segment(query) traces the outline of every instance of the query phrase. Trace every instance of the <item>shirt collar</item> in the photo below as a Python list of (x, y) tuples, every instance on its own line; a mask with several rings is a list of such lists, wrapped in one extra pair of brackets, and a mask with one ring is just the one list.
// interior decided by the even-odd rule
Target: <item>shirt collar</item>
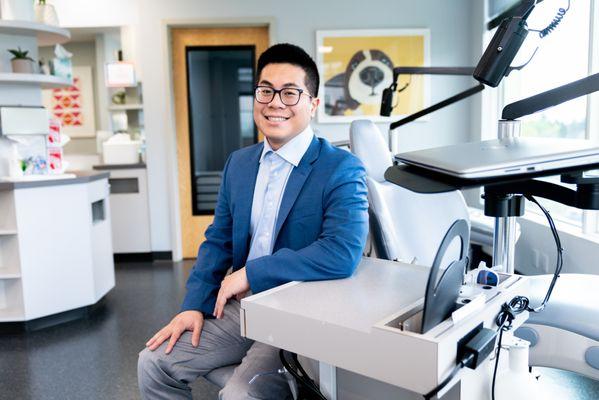
[(309, 147), (313, 138), (314, 132), (309, 124), (307, 128), (276, 151), (273, 150), (265, 137), (263, 150), (260, 159), (260, 164), (264, 159), (265, 155), (270, 151), (272, 151), (294, 166), (297, 167), (302, 158)]

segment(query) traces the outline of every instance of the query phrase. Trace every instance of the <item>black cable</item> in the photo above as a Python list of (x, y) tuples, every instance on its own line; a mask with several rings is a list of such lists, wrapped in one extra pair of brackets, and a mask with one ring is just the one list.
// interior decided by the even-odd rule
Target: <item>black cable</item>
[[(296, 380), (299, 386), (307, 390), (311, 396), (309, 397), (312, 399), (327, 400), (326, 398), (320, 391), (314, 382), (305, 372), (301, 365), (297, 360), (297, 355), (294, 353), (292, 353), (292, 357), (296, 363), (296, 364), (292, 366), (285, 357), (284, 350), (280, 348), (279, 355), (280, 359), (284, 367)], [(301, 371), (305, 376), (300, 375), (297, 371)]]
[[(401, 88), (396, 90), (396, 88), (394, 88), (394, 92), (400, 93), (407, 89), (411, 83), (412, 75), (408, 75), (409, 77), (409, 79), (407, 83)], [(399, 99), (398, 99), (396, 104), (392, 106), (392, 110), (396, 108), (399, 104)], [(397, 85), (398, 84), (394, 85), (397, 86)], [(399, 80), (399, 77), (398, 78)]]
[(526, 199), (536, 204), (541, 210), (547, 219), (557, 248), (557, 257), (556, 266), (552, 280), (545, 296), (542, 302), (538, 307), (532, 308), (529, 303), (530, 301), (526, 296), (516, 296), (509, 302), (503, 304), (501, 310), (496, 318), (496, 324), (499, 328), (499, 336), (492, 382), (492, 400), (495, 400), (495, 386), (503, 332), (511, 329), (513, 321), (517, 315), (525, 311), (537, 313), (543, 311), (551, 296), (552, 292), (559, 277), (563, 266), (563, 250), (558, 232), (554, 222), (548, 210), (539, 203), (536, 198), (530, 195), (525, 195)]
[(441, 382), (438, 386), (429, 392), (423, 395), (425, 400), (429, 400), (433, 397), (447, 385), (455, 376), (459, 371), (463, 367), (474, 358), (474, 354), (469, 353), (467, 357), (460, 361), (454, 368), (448, 377)]
[(496, 357), (495, 362), (493, 373), (492, 382), (492, 390), (491, 392), (492, 396), (492, 400), (495, 400), (495, 385), (498, 366), (499, 359), (500, 355), (502, 339), (502, 337), (504, 330), (509, 330), (509, 328), (506, 329), (504, 325), (501, 325), (499, 329), (499, 337), (498, 341), (497, 350), (495, 356)]
[(311, 387), (313, 391), (320, 393), (319, 387), (316, 384), (310, 377), (303, 368), (301, 364), (298, 359), (298, 357), (296, 353), (291, 353), (291, 356), (296, 368), (298, 372), (305, 380), (305, 384), (307, 384)]
[[(298, 370), (302, 375), (303, 376), (308, 377), (308, 375), (305, 371), (301, 365), (301, 364), (298, 359), (298, 357), (296, 353), (292, 353), (292, 358)], [(312, 379), (311, 381), (313, 382)]]
[(553, 235), (557, 250), (557, 257), (556, 268), (548, 290), (541, 304), (535, 308), (528, 307), (528, 311), (537, 313), (542, 311), (544, 309), (550, 298), (555, 285), (560, 275), (563, 265), (563, 249), (556, 226), (549, 212), (531, 195), (525, 195), (526, 199), (536, 204), (544, 214), (548, 221), (551, 231)]
[(565, 15), (570, 8), (570, 0), (568, 0), (567, 8), (559, 8), (557, 14), (548, 26), (541, 30), (529, 29), (529, 31), (538, 32), (541, 39), (549, 35), (552, 31), (556, 29), (557, 27), (562, 21)]

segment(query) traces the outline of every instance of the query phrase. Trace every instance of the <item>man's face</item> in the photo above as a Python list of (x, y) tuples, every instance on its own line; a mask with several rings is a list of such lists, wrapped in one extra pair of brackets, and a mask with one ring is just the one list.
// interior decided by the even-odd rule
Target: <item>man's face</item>
[(263, 104), (254, 100), (254, 120), (260, 132), (264, 134), (272, 148), (276, 150), (303, 131), (307, 127), (315, 113), (320, 99), (310, 97), (311, 94), (305, 86), (305, 73), (303, 69), (294, 65), (285, 63), (267, 64), (263, 69), (259, 78), (258, 85), (270, 87), (276, 90), (287, 88), (295, 88), (303, 90), (298, 103), (293, 106), (284, 105), (279, 94), (276, 94), (271, 102), (267, 104)]

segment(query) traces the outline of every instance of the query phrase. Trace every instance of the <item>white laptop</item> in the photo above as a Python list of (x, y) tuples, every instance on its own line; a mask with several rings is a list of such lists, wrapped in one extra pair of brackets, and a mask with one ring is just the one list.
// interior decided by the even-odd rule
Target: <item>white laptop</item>
[(599, 143), (576, 139), (537, 138), (521, 137), (505, 140), (498, 139), (465, 143), (397, 154), (394, 158), (399, 162), (420, 167), (465, 179), (476, 179), (510, 175), (531, 173), (599, 163)]

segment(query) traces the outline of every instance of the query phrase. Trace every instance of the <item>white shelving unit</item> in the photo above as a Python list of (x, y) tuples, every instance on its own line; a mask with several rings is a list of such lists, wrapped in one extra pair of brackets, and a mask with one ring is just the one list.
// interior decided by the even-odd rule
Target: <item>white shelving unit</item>
[(36, 84), (40, 85), (42, 89), (46, 89), (67, 87), (72, 85), (72, 80), (62, 78), (50, 75), (38, 74), (16, 73), (0, 73), (0, 83), (13, 84)]
[(69, 41), (71, 36), (69, 31), (66, 29), (30, 21), (0, 20), (0, 34), (16, 35), (21, 36), (32, 36), (36, 38), (38, 46), (46, 46), (65, 43)]
[(140, 104), (124, 104), (122, 105), (113, 105), (107, 108), (111, 111), (117, 111), (136, 110), (142, 110), (144, 105)]
[(125, 92), (126, 104), (117, 104), (111, 103), (108, 107), (108, 109), (111, 114), (112, 130), (116, 131), (121, 129), (122, 121), (127, 121), (127, 133), (139, 133), (143, 135), (144, 123), (142, 93), (141, 82), (138, 82), (136, 86), (121, 88), (109, 88), (109, 96), (111, 99), (113, 95), (118, 92)]
[(18, 320), (22, 318), (24, 313), (23, 308), (21, 273), (19, 266), (18, 241), (18, 236), (16, 226), (16, 218), (14, 197), (12, 192), (4, 191), (0, 191), (0, 322)]
[[(22, 93), (26, 92), (26, 86), (34, 90), (68, 87), (73, 84), (71, 80), (43, 74), (16, 73), (10, 72), (10, 56), (7, 49), (20, 47), (24, 50), (27, 50), (32, 58), (37, 59), (37, 47), (64, 43), (70, 40), (70, 32), (66, 29), (30, 21), (0, 20), (0, 89), (12, 93), (7, 95), (10, 100), (15, 85), (23, 85)], [(1, 98), (2, 104), (7, 105), (7, 99)], [(30, 97), (33, 92), (31, 90), (26, 94)]]
[[(27, 321), (94, 304), (114, 286), (114, 268), (110, 224), (109, 189), (106, 175), (96, 178), (68, 179), (44, 182), (0, 183), (0, 322), (14, 322)], [(28, 51), (33, 60), (37, 58), (38, 47), (64, 43), (70, 39), (70, 32), (63, 28), (27, 21), (0, 20), (0, 105), (42, 106), (42, 89), (68, 87), (72, 81), (48, 75), (12, 73), (10, 67), (10, 55), (7, 50), (19, 47)]]

